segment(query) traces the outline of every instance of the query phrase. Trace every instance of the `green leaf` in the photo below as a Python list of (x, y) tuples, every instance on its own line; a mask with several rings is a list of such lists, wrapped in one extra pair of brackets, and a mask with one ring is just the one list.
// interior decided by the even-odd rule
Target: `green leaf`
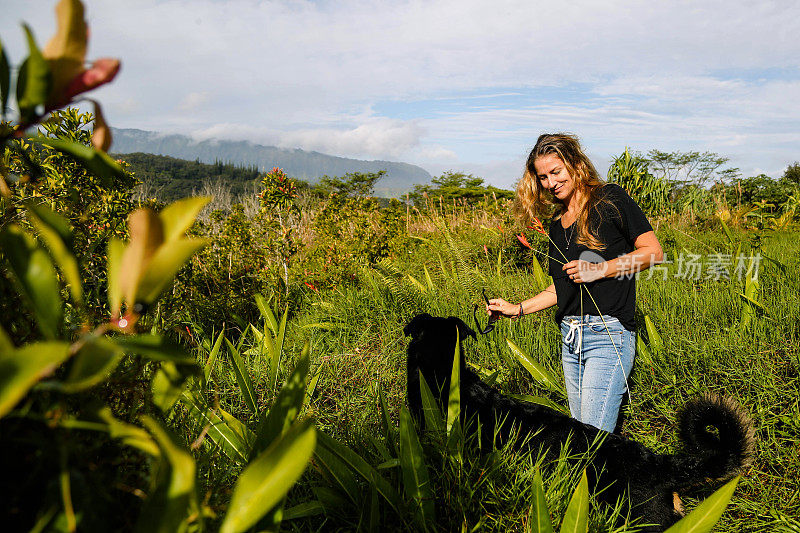
[(379, 502), (377, 491), (374, 486), (370, 486), (369, 497), (368, 504), (362, 507), (362, 510), (357, 530), (362, 531), (367, 531), (370, 533), (377, 533), (380, 521)]
[(589, 497), (588, 482), (585, 469), (582, 474), (581, 479), (572, 496), (565, 513), (559, 533), (588, 533)]
[(52, 373), (70, 354), (69, 344), (65, 342), (40, 342), (26, 345), (22, 348), (10, 353), (5, 353), (0, 359), (0, 418), (6, 415), (25, 395), (38, 381)]
[(350, 518), (354, 512), (363, 504), (359, 496), (359, 506), (353, 504), (343, 497), (341, 493), (335, 489), (324, 486), (314, 486), (312, 489), (314, 495), (324, 508), (326, 515), (333, 516), (338, 516), (344, 518)]
[[(235, 431), (212, 410), (205, 405), (190, 391), (184, 391), (180, 399), (189, 411), (189, 415), (198, 425), (208, 428), (206, 434), (222, 451), (231, 460), (243, 463), (247, 462), (250, 448), (247, 444), (247, 438), (244, 439)], [(245, 432), (248, 438), (251, 436)]]
[(140, 515), (136, 531), (142, 533), (172, 533), (185, 530), (192, 510), (198, 507), (195, 490), (196, 466), (191, 454), (179, 443), (178, 439), (151, 417), (143, 414), (141, 421), (153, 436), (161, 452), (161, 459), (158, 470), (158, 478), (155, 490), (146, 501)]
[(549, 286), (551, 283), (549, 276), (545, 273), (537, 257), (533, 253), (531, 256), (531, 265), (533, 273), (534, 280), (538, 291), (542, 290)]
[(704, 533), (710, 531), (719, 519), (727, 506), (732, 496), (741, 476), (737, 476), (715, 492), (701, 503), (690, 513), (678, 522), (669, 528), (665, 533)]
[[(384, 462), (376, 466), (376, 470), (380, 470), (396, 468), (400, 466), (400, 461), (396, 458), (389, 458)], [(388, 452), (388, 449), (385, 451)]]
[(143, 356), (155, 361), (171, 361), (178, 364), (189, 365), (196, 365), (196, 359), (187, 353), (183, 348), (164, 337), (154, 334), (144, 334), (140, 335), (118, 336), (113, 338), (114, 342), (126, 351)]
[(149, 304), (155, 301), (166, 286), (172, 282), (175, 276), (184, 264), (200, 249), (209, 243), (210, 239), (181, 239), (165, 243), (160, 246), (148, 264), (139, 281), (138, 286), (136, 300)]
[(252, 323), (249, 323), (249, 328), (252, 332), (254, 336), (254, 339), (256, 343), (263, 343), (263, 341), (264, 333), (263, 333), (256, 328)]
[(0, 116), (3, 121), (5, 118), (5, 112), (8, 100), (10, 87), (10, 68), (6, 53), (0, 40)]
[(161, 452), (158, 446), (146, 431), (134, 425), (123, 422), (114, 417), (109, 407), (105, 406), (94, 414), (107, 425), (107, 431), (112, 438), (118, 439), (124, 444), (138, 449), (154, 457), (159, 457)]
[(456, 340), (454, 352), (454, 356), (448, 399), (448, 411), (446, 424), (447, 436), (447, 449), (450, 457), (454, 459), (460, 464), (462, 460), (463, 436), (461, 429), (460, 416), (460, 342), (458, 329), (456, 329)]
[(533, 502), (532, 511), (530, 519), (531, 533), (554, 533), (554, 531), (546, 501), (542, 478), (540, 470), (537, 468), (533, 482)]
[(547, 398), (527, 395), (515, 394), (510, 394), (507, 396), (520, 400), (540, 405), (545, 406), (567, 415), (571, 415), (567, 407), (552, 401)]
[(739, 293), (739, 297), (744, 301), (757, 309), (762, 313), (766, 313), (766, 308), (759, 302), (751, 297), (750, 297), (743, 293)]
[(724, 233), (728, 241), (731, 245), (735, 242), (733, 235), (732, 235), (730, 230), (725, 222), (722, 218), (718, 218)]
[(394, 488), (371, 466), (360, 456), (334, 439), (319, 431), (318, 436), (320, 446), (335, 456), (342, 461), (354, 472), (360, 475), (369, 483), (374, 486), (378, 491), (396, 512), (400, 512), (399, 506), (400, 500), (399, 496)]
[(214, 345), (211, 350), (208, 358), (204, 368), (204, 376), (207, 383), (210, 380), (213, 374), (213, 369), (214, 369), (224, 336), (224, 331), (222, 331), (217, 338)]
[(196, 366), (186, 367), (182, 365), (180, 366), (170, 361), (163, 361), (154, 375), (152, 381), (151, 387), (153, 402), (164, 414), (168, 414), (181, 396), (185, 387), (186, 381), (192, 370), (196, 370)]
[(639, 356), (651, 361), (653, 358), (651, 353), (649, 349), (646, 345), (644, 341), (643, 336), (637, 333), (636, 338), (636, 350)]
[(422, 284), (422, 283), (410, 274), (406, 274), (406, 275), (408, 279), (411, 283), (419, 292), (423, 294), (427, 292), (427, 290), (426, 286)]
[(301, 503), (283, 511), (283, 520), (287, 520), (310, 517), (324, 514), (325, 510), (325, 506), (318, 500), (312, 500), (312, 501)]
[(122, 259), (125, 249), (125, 245), (123, 241), (117, 238), (113, 237), (108, 241), (107, 252), (108, 259), (107, 262), (107, 283), (108, 301), (112, 316), (116, 316), (120, 309), (123, 293), (120, 276)]
[[(340, 459), (334, 454), (325, 450), (322, 446), (318, 446), (315, 451), (315, 463), (321, 467), (327, 475), (325, 477), (333, 482), (347, 498), (352, 504), (359, 505), (361, 501), (359, 484), (352, 470)], [(334, 498), (327, 487), (318, 487), (314, 489), (316, 497), (324, 504)], [(335, 499), (340, 500), (336, 502), (336, 505), (329, 507), (325, 505), (329, 512), (340, 512), (343, 506), (344, 500), (337, 491)], [(317, 489), (323, 489), (321, 495)]]
[(655, 354), (659, 355), (663, 353), (664, 349), (664, 343), (654, 324), (648, 315), (645, 315), (644, 319), (650, 347)]
[(173, 202), (160, 211), (159, 216), (162, 220), (164, 231), (164, 241), (167, 243), (180, 239), (195, 221), (197, 216), (203, 208), (211, 199), (210, 197), (189, 197)]
[[(288, 304), (287, 304), (279, 325), (274, 345), (274, 350), (272, 354), (272, 359), (270, 369), (271, 374), (269, 381), (270, 384), (273, 389), (277, 386), (277, 377), (280, 364), (280, 360), (283, 349), (288, 313)], [(265, 335), (267, 338), (269, 335)]]
[(234, 432), (244, 445), (245, 449), (251, 450), (256, 437), (254, 432), (251, 430), (237, 418), (220, 407), (216, 407), (216, 411), (218, 411), (226, 425)]
[(744, 297), (745, 305), (742, 307), (740, 323), (740, 328), (746, 328), (755, 315), (755, 311), (761, 304), (754, 305), (750, 302), (758, 302), (757, 296), (759, 284), (757, 278), (753, 275), (755, 264), (755, 258), (751, 258), (745, 278), (745, 286), (744, 293), (739, 295)]
[(460, 410), (460, 342), (458, 329), (456, 329), (456, 338), (449, 393), (448, 398), (448, 410), (446, 428), (448, 435), (451, 434), (452, 427), (459, 424)]
[(0, 234), (0, 244), (14, 275), (19, 282), (23, 295), (28, 302), (37, 320), (37, 326), (47, 339), (56, 339), (62, 316), (62, 304), (58, 282), (52, 262), (46, 251), (36, 243), (33, 238), (22, 230), (19, 226), (13, 224), (6, 227)]
[(306, 420), (295, 425), (256, 458), (246, 467), (237, 480), (228, 510), (220, 529), (221, 533), (238, 533), (248, 529), (257, 523), (259, 519), (280, 502), (306, 468), (316, 446), (316, 431), (311, 420)]
[(379, 470), (388, 467), (388, 462), (397, 461), (392, 456), (383, 440), (378, 438), (374, 435), (369, 433), (365, 435), (375, 449), (383, 462), (375, 468)]
[(390, 420), (387, 403), (383, 389), (379, 384), (378, 391), (378, 396), (381, 414), (381, 422), (385, 441), (391, 449), (392, 454), (396, 455), (397, 453), (394, 440), (392, 437), (392, 431), (393, 425)]
[(234, 374), (243, 396), (246, 404), (253, 414), (258, 415), (259, 411), (257, 405), (257, 400), (252, 382), (246, 366), (241, 357), (236, 347), (226, 338), (225, 342), (228, 347), (233, 363)]
[(278, 324), (275, 316), (273, 312), (265, 298), (262, 294), (258, 293), (255, 296), (256, 303), (261, 313), (273, 335), (277, 335), (278, 329)]
[(429, 387), (420, 369), (418, 369), (420, 388), (421, 400), (426, 429), (437, 434), (443, 434), (445, 430), (445, 422), (441, 411), (435, 400)]
[(314, 394), (321, 372), (322, 367), (322, 363), (320, 363), (315, 370), (313, 375), (309, 381), (306, 388), (306, 392), (304, 401), (304, 405), (307, 405), (311, 400)]
[(29, 50), (29, 54), (20, 67), (17, 79), (17, 100), (22, 122), (26, 123), (34, 121), (45, 112), (45, 103), (50, 92), (52, 78), (48, 64), (38, 47), (29, 25), (23, 24)]
[(423, 451), (418, 438), (413, 421), (407, 409), (403, 405), (400, 415), (400, 436), (399, 459), (402, 470), (404, 487), (407, 495), (418, 505), (418, 519), (420, 524), (427, 529), (427, 524), (433, 526), (435, 522), (435, 512), (433, 494)]
[(306, 343), (296, 367), (278, 394), (272, 406), (266, 415), (262, 414), (261, 421), (256, 430), (256, 439), (251, 452), (251, 457), (257, 456), (292, 425), (301, 411), (305, 395), (305, 382), (309, 367), (309, 344)]
[(29, 220), (36, 229), (49, 250), (52, 257), (60, 269), (69, 287), (74, 302), (79, 305), (83, 303), (82, 286), (77, 260), (74, 254), (72, 231), (67, 220), (44, 205), (31, 202), (26, 202)]
[(75, 355), (65, 380), (61, 382), (59, 388), (66, 392), (74, 392), (89, 388), (105, 380), (118, 365), (123, 356), (123, 351), (114, 343), (104, 337), (91, 337)]
[(113, 187), (115, 178), (120, 178), (124, 177), (124, 171), (120, 165), (104, 152), (76, 141), (71, 141), (63, 139), (57, 139), (41, 136), (29, 138), (33, 142), (43, 144), (50, 147), (75, 159), (79, 162), (91, 173), (99, 178), (102, 185), (108, 188)]
[(435, 288), (435, 286), (432, 279), (430, 274), (426, 266), (424, 265), (423, 264), (423, 268), (425, 276), (425, 280), (428, 288), (428, 292), (433, 293)]
[(561, 396), (566, 397), (566, 392), (564, 388), (553, 375), (542, 366), (537, 363), (526, 354), (510, 339), (506, 337), (506, 342), (517, 359), (538, 383), (551, 391), (559, 393)]

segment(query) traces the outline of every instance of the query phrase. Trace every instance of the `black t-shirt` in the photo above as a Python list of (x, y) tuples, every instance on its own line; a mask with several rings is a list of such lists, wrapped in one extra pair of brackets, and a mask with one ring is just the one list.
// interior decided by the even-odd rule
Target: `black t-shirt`
[(551, 240), (549, 248), (549, 273), (553, 278), (557, 296), (556, 322), (560, 323), (564, 316), (579, 315), (608, 315), (618, 318), (623, 326), (630, 331), (635, 331), (635, 275), (626, 275), (621, 278), (605, 278), (592, 282), (582, 284), (591, 295), (579, 290), (579, 284), (573, 283), (562, 269), (564, 262), (580, 259), (598, 263), (616, 258), (634, 250), (634, 242), (638, 236), (653, 229), (641, 209), (623, 188), (615, 184), (604, 184), (598, 193), (609, 202), (599, 201), (589, 214), (588, 221), (593, 234), (606, 245), (604, 251), (594, 250), (577, 243), (577, 230), (576, 223), (564, 229), (560, 220), (552, 220), (549, 230)]

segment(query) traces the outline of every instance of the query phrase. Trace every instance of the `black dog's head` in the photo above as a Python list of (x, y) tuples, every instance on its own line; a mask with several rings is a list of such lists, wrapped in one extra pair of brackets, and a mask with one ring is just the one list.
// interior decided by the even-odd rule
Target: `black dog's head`
[(438, 367), (440, 362), (448, 368), (448, 375), (451, 370), (455, 348), (456, 334), (461, 341), (468, 336), (475, 338), (476, 334), (464, 321), (456, 317), (435, 317), (425, 313), (414, 316), (404, 328), (404, 335), (412, 337), (408, 350), (409, 362), (417, 366), (429, 368)]
[[(407, 391), (410, 405), (413, 411), (419, 399), (419, 372), (424, 376), (432, 392), (436, 395), (437, 391), (449, 390), (449, 382), (452, 370), (457, 334), (460, 341), (469, 336), (476, 338), (476, 333), (460, 319), (455, 317), (434, 317), (428, 314), (421, 314), (414, 317), (404, 328), (405, 335), (412, 337), (407, 352), (408, 387)], [(465, 360), (462, 349), (460, 355), (460, 369), (465, 369)]]
[(454, 331), (457, 327), (459, 332), (459, 338), (463, 340), (467, 336), (476, 337), (475, 332), (462, 320), (456, 317), (435, 317), (425, 313), (414, 316), (405, 327), (403, 332), (407, 336), (412, 336), (413, 339), (417, 339), (427, 332), (434, 331), (441, 331), (442, 329), (449, 328)]

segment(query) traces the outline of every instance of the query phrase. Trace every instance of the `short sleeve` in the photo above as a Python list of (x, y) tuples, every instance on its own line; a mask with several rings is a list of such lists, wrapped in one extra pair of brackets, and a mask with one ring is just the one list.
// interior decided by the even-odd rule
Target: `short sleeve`
[(653, 229), (646, 216), (640, 207), (625, 189), (615, 184), (607, 184), (603, 189), (607, 189), (605, 198), (613, 204), (617, 209), (618, 213), (614, 213), (614, 218), (621, 223), (620, 231), (628, 242), (632, 245), (639, 236), (653, 230)]

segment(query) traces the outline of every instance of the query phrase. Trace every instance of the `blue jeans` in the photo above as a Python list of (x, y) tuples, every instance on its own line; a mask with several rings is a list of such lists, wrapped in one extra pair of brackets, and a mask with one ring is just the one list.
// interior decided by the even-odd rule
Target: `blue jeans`
[(633, 365), (635, 354), (635, 333), (624, 328), (617, 318), (606, 315), (602, 316), (585, 315), (581, 321), (581, 316), (565, 316), (561, 323), (562, 343), (562, 361), (570, 411), (574, 419), (612, 433), (615, 428), (621, 403)]

